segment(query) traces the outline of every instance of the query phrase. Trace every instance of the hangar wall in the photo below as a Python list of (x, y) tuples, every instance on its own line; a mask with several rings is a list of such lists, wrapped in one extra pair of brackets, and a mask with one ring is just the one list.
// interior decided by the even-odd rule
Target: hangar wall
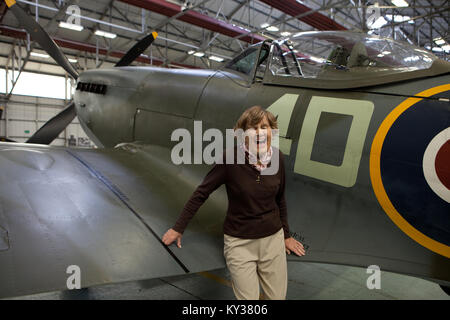
[[(0, 136), (7, 137), (18, 142), (24, 142), (40, 127), (47, 121), (63, 109), (67, 102), (63, 99), (46, 98), (20, 95), (12, 95), (7, 104), (0, 104), (4, 109), (0, 122)], [(75, 145), (82, 147), (94, 147), (93, 143), (87, 136), (80, 126), (77, 116), (72, 122), (50, 145), (63, 146)], [(71, 139), (71, 134), (75, 140)]]

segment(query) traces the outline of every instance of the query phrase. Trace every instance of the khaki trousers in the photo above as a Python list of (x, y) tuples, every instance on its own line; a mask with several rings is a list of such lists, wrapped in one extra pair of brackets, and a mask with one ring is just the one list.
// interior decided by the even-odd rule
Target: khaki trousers
[(287, 286), (287, 265), (285, 249), (284, 234), (282, 227), (277, 233), (267, 237), (256, 239), (243, 239), (234, 237), (224, 234), (224, 254), (227, 266), (230, 272), (232, 281), (232, 287), (235, 295), (238, 300), (259, 300), (259, 283), (265, 293), (265, 299), (278, 300), (283, 300), (286, 298)]

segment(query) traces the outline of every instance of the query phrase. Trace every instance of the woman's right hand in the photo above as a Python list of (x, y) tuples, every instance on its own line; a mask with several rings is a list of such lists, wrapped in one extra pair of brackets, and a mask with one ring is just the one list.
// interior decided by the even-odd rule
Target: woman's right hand
[(165, 245), (169, 245), (175, 241), (176, 239), (177, 241), (177, 245), (180, 249), (181, 247), (181, 242), (182, 234), (178, 232), (171, 228), (163, 235), (162, 240)]

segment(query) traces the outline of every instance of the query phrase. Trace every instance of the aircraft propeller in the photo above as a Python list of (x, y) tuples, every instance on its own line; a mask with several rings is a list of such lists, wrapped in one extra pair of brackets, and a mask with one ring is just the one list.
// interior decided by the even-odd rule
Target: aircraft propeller
[[(7, 5), (19, 22), (36, 42), (74, 79), (77, 80), (79, 74), (71, 64), (58, 45), (54, 42), (43, 28), (17, 4), (15, 0), (5, 0)], [(72, 121), (76, 115), (75, 103), (72, 100), (63, 110), (48, 121), (26, 141), (30, 143), (50, 144)], [(136, 43), (121, 59), (115, 66), (128, 66), (148, 48), (158, 35), (155, 31), (148, 35)]]
[(139, 41), (130, 49), (128, 51), (120, 60), (120, 61), (116, 63), (115, 67), (126, 66), (130, 65), (133, 61), (141, 55), (152, 43), (156, 38), (158, 36), (157, 32), (152, 32), (152, 33), (148, 35)]

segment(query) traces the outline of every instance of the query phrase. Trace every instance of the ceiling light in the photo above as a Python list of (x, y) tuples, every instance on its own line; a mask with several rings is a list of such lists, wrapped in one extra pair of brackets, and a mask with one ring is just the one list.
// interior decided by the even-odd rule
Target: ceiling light
[(95, 33), (96, 35), (101, 36), (108, 38), (114, 39), (118, 35), (111, 33), (100, 30), (96, 30)]
[(419, 56), (409, 56), (411, 57), (407, 57), (403, 60), (406, 62), (411, 62), (418, 61), (420, 59)]
[(386, 24), (387, 24), (387, 21), (383, 18), (385, 17), (379, 17), (371, 26), (370, 25), (371, 29), (377, 29), (381, 27)]
[(78, 31), (82, 31), (83, 29), (84, 28), (80, 25), (78, 25), (70, 23), (64, 22), (60, 22), (59, 25), (59, 27), (73, 30)]
[(446, 46), (442, 46), (442, 49), (447, 52), (450, 52), (450, 45), (444, 45)]
[(380, 57), (384, 57), (384, 54), (378, 54), (377, 57), (382, 58)]
[(283, 37), (287, 37), (291, 35), (291, 32), (283, 31), (285, 32), (281, 32), (281, 36)]
[(310, 56), (309, 59), (315, 62), (320, 63), (325, 63), (326, 61), (325, 59), (318, 57)]
[(188, 54), (191, 55), (195, 53), (195, 50), (192, 50), (188, 51)]
[(391, 0), (391, 1), (395, 6), (400, 7), (407, 7), (410, 5), (404, 0)]
[(31, 52), (30, 55), (33, 56), (44, 58), (49, 58), (50, 56), (46, 54), (43, 54), (35, 52)]
[(207, 57), (211, 60), (213, 60), (219, 62), (223, 62), (224, 60), (223, 58), (215, 56), (212, 55), (212, 56)]
[(197, 52), (193, 54), (195, 55), (193, 56), (202, 57), (206, 54), (202, 52)]
[(261, 28), (266, 28), (270, 26), (270, 24), (268, 23), (263, 23), (262, 25), (261, 23)]
[(432, 51), (437, 52), (442, 52), (445, 50), (443, 48), (439, 47), (434, 47), (433, 46)]
[(392, 18), (393, 16), (392, 14), (388, 14), (384, 16), (390, 21), (394, 20), (394, 22), (405, 22), (410, 20), (411, 18), (410, 16), (394, 15), (394, 17), (395, 18)]
[(76, 63), (79, 61), (76, 59), (68, 58), (68, 61), (72, 63)]
[(440, 38), (436, 38), (434, 39), (433, 39), (436, 44), (438, 45), (442, 45), (446, 43), (446, 41), (444, 39)]
[(279, 30), (279, 28), (275, 26), (270, 26), (266, 28), (267, 31), (274, 32), (278, 32)]
[(385, 55), (392, 53), (389, 51), (383, 51), (382, 54)]

